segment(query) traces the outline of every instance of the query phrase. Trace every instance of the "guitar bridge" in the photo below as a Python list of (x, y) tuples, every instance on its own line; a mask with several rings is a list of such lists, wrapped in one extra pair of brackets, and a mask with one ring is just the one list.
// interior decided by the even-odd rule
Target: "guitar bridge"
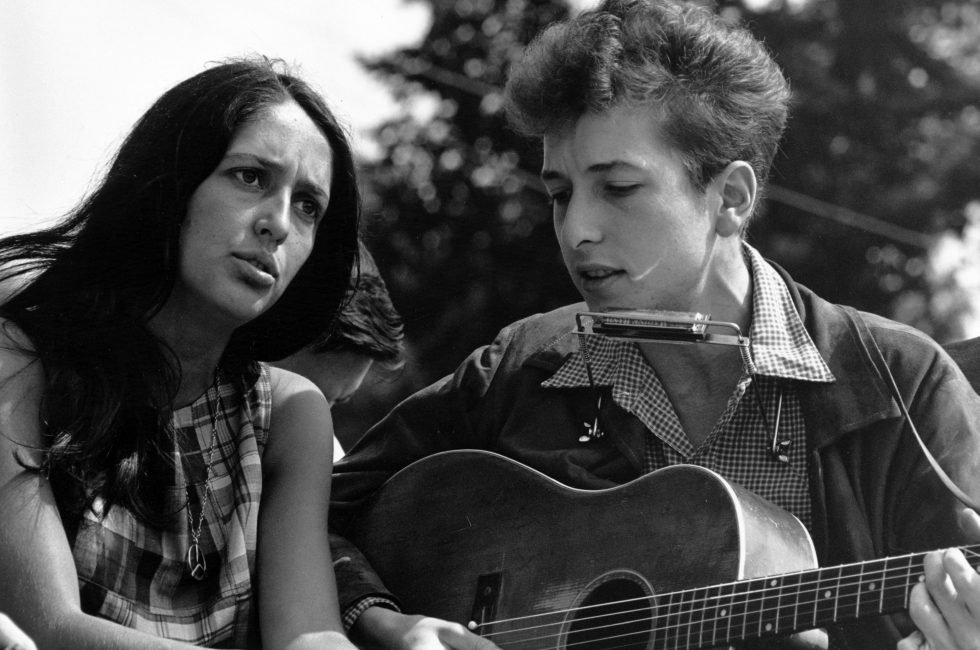
[(478, 576), (476, 590), (470, 621), (467, 626), (472, 632), (494, 621), (496, 614), (502, 579), (501, 573), (492, 573)]

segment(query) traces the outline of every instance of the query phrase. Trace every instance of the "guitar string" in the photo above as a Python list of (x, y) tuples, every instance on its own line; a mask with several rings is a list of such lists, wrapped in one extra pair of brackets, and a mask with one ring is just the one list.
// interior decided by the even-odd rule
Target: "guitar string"
[[(674, 631), (687, 630), (678, 636), (691, 636), (694, 625), (703, 628), (719, 622), (727, 622), (727, 626), (730, 632), (732, 626), (730, 622), (735, 618), (727, 613), (713, 617), (695, 618), (696, 614), (710, 611), (712, 607), (702, 607), (687, 611), (670, 611), (673, 602), (655, 607), (668, 609), (666, 613), (634, 619), (627, 621), (613, 624), (610, 626), (633, 624), (649, 621), (657, 623), (662, 619), (678, 618), (687, 615), (691, 620), (656, 627), (657, 631), (666, 635)], [(539, 625), (493, 632), (483, 635), (487, 638), (495, 638), (505, 635), (511, 635), (565, 625), (565, 620)], [(644, 607), (632, 610), (575, 618), (575, 624), (594, 620), (638, 612), (647, 612), (651, 609), (649, 605), (645, 605)], [(780, 611), (779, 607), (770, 607), (755, 611), (740, 612), (743, 616), (752, 615), (753, 619), (759, 617), (758, 626), (750, 626), (759, 628), (759, 634), (769, 632), (778, 633), (778, 627), (766, 631), (763, 626), (764, 618), (759, 616), (768, 612)], [(876, 592), (876, 598), (888, 599), (901, 594), (904, 599), (907, 586), (895, 586), (885, 588), (890, 595), (880, 596), (881, 592)], [(603, 606), (624, 604), (633, 601), (649, 602), (649, 598), (640, 598), (607, 603), (590, 607), (566, 610), (570, 612)], [(822, 599), (818, 598), (811, 601), (802, 601), (804, 605), (809, 604), (818, 605)], [(557, 633), (546, 636), (537, 636), (533, 639), (541, 639), (561, 636)], [(552, 612), (547, 614), (537, 615), (539, 617), (560, 614), (564, 612)], [(905, 573), (909, 576), (914, 575), (907, 570), (898, 570), (894, 573)], [(610, 625), (589, 627), (589, 630), (601, 629)], [(746, 631), (749, 626), (746, 619), (741, 626)], [(765, 598), (754, 601), (748, 600), (748, 604), (765, 601)], [(484, 626), (498, 624), (498, 621), (484, 624)], [(716, 607), (714, 611), (717, 615), (720, 608)], [(725, 605), (731, 606), (733, 604), (726, 601)], [(740, 596), (745, 594), (729, 594), (729, 596), (736, 595)], [(768, 598), (772, 599), (778, 597), (774, 595)], [(862, 584), (862, 580), (854, 584)], [(781, 619), (777, 616), (777, 623)], [(725, 597), (718, 597), (719, 600)], [(845, 584), (841, 586), (850, 586)]]
[[(781, 630), (776, 626), (768, 630), (763, 627), (761, 619), (758, 626), (742, 624), (742, 633), (731, 635), (732, 630), (731, 617), (726, 616), (713, 619), (697, 620), (660, 627), (654, 627), (657, 635), (666, 643), (673, 641), (675, 645), (686, 639), (684, 647), (689, 647), (689, 643), (696, 637), (700, 646), (706, 638), (711, 638), (710, 644), (714, 645), (722, 641), (761, 636), (767, 633), (775, 634), (791, 632), (798, 628), (793, 628)], [(546, 635), (531, 636), (512, 641), (497, 640), (496, 643), (502, 647), (515, 643), (518, 647), (530, 640), (539, 641), (549, 639), (557, 639), (564, 635), (563, 631)], [(679, 615), (675, 613), (664, 616), (660, 615), (637, 619), (620, 623), (586, 628), (590, 631), (629, 624), (636, 624), (649, 621), (655, 623), (659, 619)], [(590, 639), (590, 643), (629, 636), (636, 636), (640, 632), (631, 632), (626, 634)], [(718, 625), (719, 620), (723, 622), (720, 640)], [(904, 589), (898, 589), (898, 593), (905, 597)], [(801, 625), (798, 629), (805, 629), (807, 625)], [(576, 619), (575, 623), (580, 623), (583, 619)], [(642, 611), (650, 611), (645, 606)], [(551, 625), (542, 627), (553, 627), (557, 624)], [(496, 634), (487, 637), (500, 635)], [(653, 632), (644, 632), (648, 634)]]
[[(706, 644), (712, 646), (726, 641), (746, 639), (767, 634), (786, 634), (809, 627), (805, 625), (780, 631), (777, 627), (767, 630), (762, 626), (763, 620), (759, 619), (759, 625), (748, 626), (743, 621), (741, 633), (730, 637), (732, 628), (730, 616), (694, 620), (661, 627), (656, 626), (658, 619), (681, 616), (682, 612), (669, 612), (668, 614), (650, 616), (617, 623), (589, 627), (584, 630), (590, 632), (625, 625), (633, 625), (649, 622), (653, 624), (649, 630), (629, 632), (615, 635), (588, 639), (582, 642), (566, 642), (563, 647), (571, 647), (585, 643), (590, 644), (629, 637), (646, 636), (652, 635), (658, 642), (657, 647), (672, 648), (684, 648), (701, 647)], [(525, 637), (513, 640), (494, 639), (499, 647), (522, 647), (529, 641), (559, 640), (563, 636), (568, 636), (568, 632), (560, 631), (555, 633)], [(723, 635), (719, 638), (717, 625), (708, 632), (704, 628), (720, 621), (727, 622), (727, 636), (725, 625), (721, 631)], [(889, 588), (904, 597), (908, 587), (897, 586)], [(641, 609), (604, 615), (621, 615), (639, 611), (649, 611), (649, 606)], [(483, 635), (488, 638), (518, 631), (513, 630)], [(541, 628), (565, 625), (563, 621), (537, 627)], [(592, 619), (587, 617), (574, 619), (576, 624)], [(520, 631), (534, 631), (534, 626)], [(699, 626), (698, 630), (694, 631), (694, 626)]]
[[(683, 606), (684, 596), (688, 594), (694, 596), (697, 591), (717, 590), (729, 586), (737, 586), (745, 582), (733, 582), (724, 584), (701, 587), (663, 594), (655, 597), (660, 600), (669, 599), (670, 602), (655, 607), (668, 609), (666, 613), (612, 625), (634, 624), (647, 621), (657, 622), (661, 619), (677, 618), (685, 614), (694, 620), (671, 624), (656, 628), (658, 633), (666, 634), (677, 630), (688, 629), (687, 636), (690, 636), (692, 626), (698, 625), (702, 628), (723, 621), (729, 621), (728, 628), (732, 617), (727, 613), (721, 616), (717, 616), (718, 611), (727, 611), (719, 605), (704, 606), (686, 611), (669, 611), (674, 604), (674, 597), (681, 596), (676, 606)], [(797, 592), (814, 585), (823, 584), (824, 588), (830, 586), (825, 583), (834, 581), (833, 576), (814, 581), (748, 590), (698, 598), (703, 601), (727, 601), (723, 604), (731, 608), (734, 604), (734, 597), (740, 597), (739, 604), (744, 603), (747, 611), (755, 603), (775, 599), (782, 599), (787, 589), (791, 591), (795, 588)], [(908, 584), (913, 584), (913, 578), (921, 574), (913, 571), (912, 564), (904, 567), (894, 566), (867, 572), (854, 576), (837, 576), (837, 590), (872, 582), (872, 578), (880, 577), (882, 581), (890, 579), (889, 574), (899, 575), (906, 574)], [(534, 615), (504, 619), (483, 623), (482, 627), (524, 620), (541, 619), (548, 616), (563, 616), (569, 613), (635, 602), (649, 603), (650, 597), (642, 597)], [(534, 631), (565, 624), (563, 620), (556, 622), (486, 633), (484, 636), (488, 638)], [(875, 592), (875, 599), (882, 601), (900, 594), (905, 598), (908, 585), (895, 585), (882, 588)], [(638, 612), (651, 611), (649, 605), (638, 609), (575, 618), (576, 624), (593, 620)], [(911, 554), (903, 556), (896, 556), (869, 561), (865, 564), (881, 563), (886, 564), (893, 564), (902, 560), (912, 560), (923, 554)], [(844, 601), (860, 608), (860, 599), (870, 592), (844, 594)], [(771, 581), (805, 573), (805, 571), (775, 576), (752, 578), (748, 582)], [(794, 602), (798, 605), (818, 605), (822, 599), (829, 602), (842, 600), (839, 594), (836, 599), (826, 597)], [(759, 616), (768, 612), (778, 612), (783, 608), (778, 606), (754, 611), (740, 612), (743, 617), (750, 615)], [(714, 609), (716, 618), (694, 618), (695, 614), (708, 612)], [(980, 556), (974, 549), (980, 546), (961, 548), (965, 553), (975, 558)], [(764, 630), (763, 621), (760, 617), (759, 624), (759, 633), (771, 632), (778, 633), (778, 626), (772, 630)], [(771, 595), (753, 599), (754, 595), (777, 591)], [(819, 572), (828, 572), (838, 567), (829, 567)], [(604, 625), (588, 629), (601, 629), (610, 625)], [(743, 621), (742, 626), (744, 631), (748, 622)], [(781, 617), (776, 617), (777, 626)], [(550, 637), (556, 637), (561, 635), (554, 634)], [(847, 610), (847, 605), (840, 609)]]
[[(729, 587), (737, 587), (752, 583), (768, 582), (774, 580), (784, 580), (791, 577), (812, 573), (819, 574), (829, 574), (836, 569), (867, 567), (874, 564), (882, 564), (881, 568), (868, 570), (863, 568), (860, 574), (838, 576), (838, 581), (845, 578), (857, 578), (857, 584), (869, 581), (869, 578), (882, 572), (900, 574), (909, 571), (913, 567), (892, 566), (904, 560), (917, 560), (925, 553), (913, 553), (905, 555), (880, 558), (853, 565), (832, 566), (773, 575), (756, 577), (714, 585), (701, 586), (657, 595), (659, 599), (673, 598), (679, 596), (683, 602), (684, 596), (700, 591), (717, 590)], [(581, 611), (592, 608), (602, 607), (608, 604), (599, 604), (541, 614), (499, 620), (495, 623), (511, 622), (551, 615), (563, 615), (572, 611)], [(756, 593), (763, 593), (778, 589), (785, 589), (785, 584), (776, 587), (765, 586), (761, 589), (751, 589), (714, 596), (710, 598), (725, 598), (733, 596), (750, 596)], [(788, 586), (800, 589), (811, 587), (833, 579), (825, 576), (809, 581), (803, 581)], [(975, 558), (980, 556), (974, 549), (980, 550), (980, 545), (961, 547), (960, 550)], [(610, 604), (648, 600), (647, 596), (614, 602)], [(850, 586), (849, 582), (842, 585)]]
[[(775, 627), (769, 631), (761, 627), (751, 632), (744, 624), (741, 634), (731, 635), (732, 627), (728, 625), (726, 635), (724, 626), (720, 640), (717, 626), (708, 630), (703, 629), (711, 623), (727, 619), (702, 620), (699, 630), (695, 631), (691, 623), (686, 623), (673, 627), (646, 630), (642, 632), (632, 632), (597, 638), (591, 638), (585, 642), (590, 644), (602, 641), (635, 637), (640, 634), (647, 636), (654, 634), (665, 647), (683, 648), (700, 647), (706, 643), (713, 646), (723, 642), (758, 636), (763, 636), (767, 633), (776, 634), (787, 634), (807, 626), (781, 630)], [(549, 635), (522, 638), (512, 641), (496, 640), (499, 647), (522, 647), (529, 641), (545, 641), (551, 639), (559, 639), (565, 633), (557, 633)], [(603, 627), (616, 627), (617, 623), (605, 626), (588, 628), (588, 631), (594, 631)], [(645, 621), (641, 619), (618, 624), (637, 624)], [(676, 635), (670, 633), (681, 628), (689, 629)], [(571, 647), (580, 644), (577, 642), (566, 642), (565, 647)], [(655, 621), (657, 616), (646, 620)], [(690, 646), (693, 641), (696, 646)], [(610, 650), (611, 646), (605, 646)]]
[[(827, 577), (814, 581), (775, 586), (765, 586), (759, 589), (750, 589), (728, 593), (721, 593), (692, 598), (692, 600), (719, 600), (749, 597), (744, 602), (751, 604), (755, 602), (752, 597), (758, 594), (764, 595), (758, 601), (776, 597), (780, 594), (770, 595), (765, 594), (795, 589), (799, 591), (806, 589), (812, 589), (813, 585), (822, 585), (826, 588), (826, 582), (833, 581), (834, 577)], [(782, 575), (746, 579), (748, 580), (700, 587), (654, 595), (657, 600), (668, 600), (669, 604), (661, 606), (671, 607), (675, 598), (679, 598), (678, 605), (682, 605), (686, 594), (694, 595), (699, 591), (717, 591), (730, 586), (740, 586), (754, 582), (764, 582), (796, 575), (791, 573)], [(571, 612), (577, 612), (633, 602), (649, 602), (650, 596), (633, 598), (544, 613), (493, 621), (484, 625), (516, 622), (525, 619), (541, 618), (547, 616), (562, 616)], [(882, 575), (880, 571), (869, 572), (856, 576), (837, 576), (837, 582), (842, 588), (872, 582), (870, 574), (881, 575), (883, 580), (889, 578), (888, 573), (913, 575), (910, 567), (888, 567)], [(857, 578), (857, 582), (846, 582), (845, 578)], [(601, 614), (596, 617), (608, 616), (612, 614)], [(711, 606), (702, 608), (707, 611)], [(835, 567), (828, 567), (829, 571)]]

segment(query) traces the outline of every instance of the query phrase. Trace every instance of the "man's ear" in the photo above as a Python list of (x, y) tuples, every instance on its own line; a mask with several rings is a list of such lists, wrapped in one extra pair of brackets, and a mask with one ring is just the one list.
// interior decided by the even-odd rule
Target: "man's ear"
[(757, 194), (757, 181), (753, 169), (750, 164), (744, 161), (732, 161), (712, 182), (716, 188), (720, 199), (716, 215), (716, 232), (723, 237), (739, 234), (752, 215)]

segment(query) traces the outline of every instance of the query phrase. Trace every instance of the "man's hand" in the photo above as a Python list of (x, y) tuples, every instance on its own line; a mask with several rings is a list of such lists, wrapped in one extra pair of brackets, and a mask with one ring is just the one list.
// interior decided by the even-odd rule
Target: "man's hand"
[(410, 650), (500, 650), (497, 646), (488, 640), (473, 634), (462, 625), (434, 618), (414, 615), (404, 615), (382, 607), (371, 607), (358, 618), (352, 632), (355, 640), (364, 647), (388, 648)]
[[(924, 560), (925, 580), (914, 587), (910, 596), (909, 613), (918, 630), (898, 643), (898, 650), (975, 650), (980, 648), (980, 577), (957, 548), (928, 553)], [(973, 510), (964, 510), (960, 518), (960, 524), (968, 539), (980, 539), (980, 518)]]

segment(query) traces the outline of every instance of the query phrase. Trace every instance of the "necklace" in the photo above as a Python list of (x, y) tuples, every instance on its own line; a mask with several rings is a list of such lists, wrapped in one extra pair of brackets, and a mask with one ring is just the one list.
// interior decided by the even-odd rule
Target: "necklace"
[[(186, 563), (191, 576), (199, 582), (205, 578), (207, 570), (206, 556), (200, 550), (199, 542), (205, 518), (205, 512), (211, 490), (210, 482), (212, 477), (214, 456), (217, 438), (217, 420), (221, 398), (218, 388), (218, 373), (216, 369), (214, 380), (207, 392), (207, 402), (211, 418), (211, 436), (204, 489), (196, 524), (195, 526), (191, 505), (191, 498), (192, 485), (185, 477), (185, 490), (188, 498), (187, 507), (187, 516), (191, 541), (186, 554)], [(215, 399), (212, 403), (211, 394), (213, 390), (215, 394)]]

